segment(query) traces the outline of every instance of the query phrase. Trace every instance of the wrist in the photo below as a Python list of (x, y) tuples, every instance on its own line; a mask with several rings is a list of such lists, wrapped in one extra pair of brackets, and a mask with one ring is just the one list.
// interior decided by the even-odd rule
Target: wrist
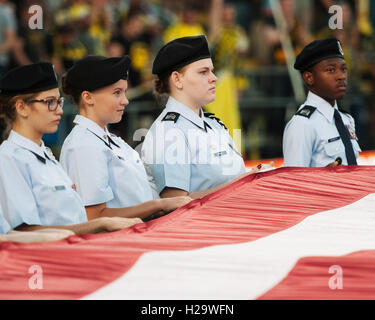
[(155, 199), (155, 204), (154, 208), (153, 213), (161, 211), (164, 211), (165, 207), (165, 203), (164, 199)]
[(91, 221), (96, 224), (93, 227), (94, 230), (92, 231), (95, 233), (105, 232), (107, 229), (109, 221), (109, 218), (107, 217), (101, 217)]

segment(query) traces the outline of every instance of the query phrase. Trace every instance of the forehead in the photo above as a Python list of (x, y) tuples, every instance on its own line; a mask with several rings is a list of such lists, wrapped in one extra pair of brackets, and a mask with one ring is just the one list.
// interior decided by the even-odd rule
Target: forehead
[(213, 63), (211, 58), (205, 58), (207, 59), (202, 59), (194, 62), (188, 65), (187, 68), (195, 69), (204, 68), (208, 68), (212, 69), (213, 67)]
[(55, 89), (49, 89), (51, 90), (44, 91), (37, 93), (36, 98), (40, 98), (42, 99), (48, 97), (58, 97), (60, 96), (60, 92), (58, 88), (53, 88)]
[(96, 92), (98, 92), (111, 91), (119, 88), (122, 89), (126, 90), (128, 85), (127, 80), (126, 80), (121, 79), (116, 82), (110, 85), (96, 90)]
[(120, 88), (125, 89), (127, 88), (128, 82), (127, 80), (121, 79), (119, 80), (113, 84), (111, 86), (112, 89)]
[(337, 57), (333, 57), (335, 58), (331, 58), (325, 59), (317, 63), (313, 68), (316, 69), (323, 68), (332, 65), (339, 67), (345, 65), (346, 65), (346, 63), (344, 59)]

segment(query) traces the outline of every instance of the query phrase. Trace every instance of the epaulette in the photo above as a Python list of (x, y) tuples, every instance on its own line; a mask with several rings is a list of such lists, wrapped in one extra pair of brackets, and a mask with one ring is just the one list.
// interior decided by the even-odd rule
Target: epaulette
[(216, 120), (217, 122), (227, 130), (228, 130), (227, 128), (222, 121), (218, 118), (214, 116), (214, 113), (204, 112), (204, 116), (209, 118), (212, 119)]
[(307, 118), (310, 118), (313, 113), (314, 113), (316, 109), (317, 108), (312, 106), (306, 105), (301, 109), (299, 110), (298, 111), (295, 115), (303, 116)]
[(180, 115), (179, 113), (175, 112), (168, 112), (161, 121), (174, 121), (172, 122), (176, 123)]

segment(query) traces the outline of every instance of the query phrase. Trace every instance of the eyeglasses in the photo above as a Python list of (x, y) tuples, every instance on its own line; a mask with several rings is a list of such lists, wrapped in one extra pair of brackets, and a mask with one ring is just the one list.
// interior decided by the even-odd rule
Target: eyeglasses
[(60, 97), (59, 99), (53, 98), (37, 100), (36, 99), (32, 100), (28, 100), (27, 102), (32, 103), (38, 102), (42, 103), (47, 104), (49, 112), (50, 111), (54, 111), (59, 107), (63, 108), (64, 102), (64, 97)]

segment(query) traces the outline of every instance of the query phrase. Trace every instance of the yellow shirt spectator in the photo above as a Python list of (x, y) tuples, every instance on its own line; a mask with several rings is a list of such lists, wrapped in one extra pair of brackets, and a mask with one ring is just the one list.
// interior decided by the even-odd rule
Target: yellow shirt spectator
[(195, 36), (205, 34), (205, 32), (203, 28), (200, 24), (192, 24), (194, 25), (183, 23), (178, 23), (176, 24), (171, 26), (167, 28), (164, 34), (163, 39), (164, 43), (166, 43), (178, 38), (189, 36)]

